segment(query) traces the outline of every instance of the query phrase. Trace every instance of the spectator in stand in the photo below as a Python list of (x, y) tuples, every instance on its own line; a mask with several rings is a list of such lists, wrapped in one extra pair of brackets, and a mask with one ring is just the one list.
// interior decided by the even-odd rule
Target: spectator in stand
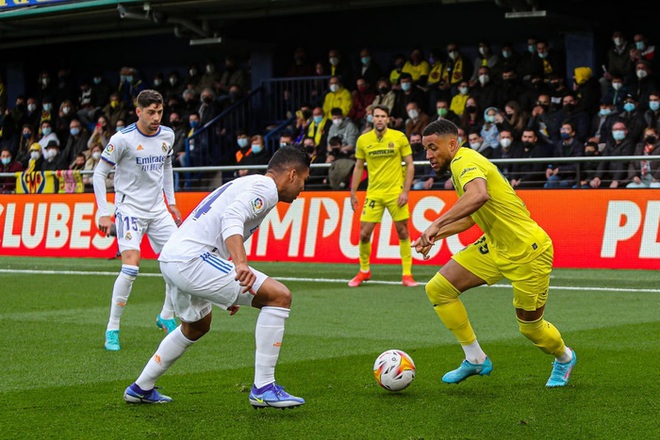
[(50, 100), (52, 100), (55, 94), (55, 85), (52, 83), (50, 74), (46, 71), (41, 71), (38, 77), (38, 85), (39, 89), (37, 93), (37, 99), (43, 103), (47, 97)]
[(328, 53), (328, 63), (325, 70), (329, 75), (339, 77), (342, 84), (353, 84), (354, 80), (352, 68), (349, 62), (345, 59), (340, 51), (335, 48), (331, 48)]
[(71, 100), (64, 100), (60, 105), (57, 118), (56, 123), (54, 128), (59, 140), (60, 140), (61, 144), (66, 144), (69, 136), (69, 125), (71, 121), (76, 115), (74, 104)]
[(459, 118), (454, 112), (450, 110), (448, 99), (441, 97), (435, 101), (435, 111), (433, 115), (431, 115), (431, 121), (436, 120), (443, 119), (447, 119), (456, 124), (457, 126), (459, 123)]
[[(542, 188), (545, 182), (545, 171), (547, 168), (547, 163), (539, 162), (533, 163), (517, 163), (512, 167), (512, 171), (515, 178), (511, 180), (511, 186), (515, 188)], [(544, 142), (539, 140), (535, 130), (529, 128), (523, 131), (522, 140), (522, 149), (520, 158), (548, 158), (549, 163), (553, 155), (553, 146)]]
[(70, 170), (77, 171), (83, 171), (86, 163), (86, 158), (84, 154), (81, 153), (76, 155), (74, 159), (70, 164), (68, 169)]
[(218, 72), (215, 61), (211, 59), (207, 59), (204, 64), (204, 72), (200, 78), (199, 87), (202, 91), (207, 88), (212, 89), (215, 82), (221, 80), (221, 74)]
[(417, 131), (410, 134), (409, 139), (413, 155), (413, 161), (418, 162), (422, 161), (426, 163), (425, 165), (415, 165), (413, 181), (411, 187), (412, 190), (430, 190), (435, 182), (435, 174), (426, 157), (426, 151), (422, 143), (422, 133)]
[(187, 129), (179, 113), (175, 111), (169, 114), (169, 125), (172, 129), (175, 135), (174, 142), (172, 146), (173, 152), (173, 156), (172, 163), (174, 167), (185, 167), (185, 142), (187, 135)]
[[(264, 138), (262, 135), (253, 135), (250, 139), (250, 148), (249, 153), (244, 154), (240, 161), (236, 165), (242, 166), (249, 165), (267, 165), (272, 155), (266, 150)], [(263, 169), (238, 169), (235, 173), (236, 177), (241, 177), (254, 174), (265, 174), (265, 168)]]
[(293, 135), (290, 131), (286, 130), (280, 131), (278, 147), (275, 149), (281, 148), (285, 146), (289, 146), (294, 145), (294, 142)]
[(212, 89), (207, 87), (203, 89), (200, 95), (200, 103), (199, 107), (197, 111), (200, 117), (200, 125), (203, 126), (214, 119), (220, 113), (221, 109), (220, 104), (216, 100), (215, 94)]
[(636, 49), (639, 50), (641, 55), (644, 60), (653, 65), (654, 61), (655, 47), (654, 45), (650, 45), (648, 40), (645, 34), (641, 33), (638, 33), (634, 35), (633, 39)]
[(472, 70), (470, 63), (461, 53), (458, 44), (454, 42), (447, 43), (446, 49), (448, 57), (443, 63), (444, 69), (441, 78), (440, 90), (449, 90), (450, 94), (455, 96), (459, 84), (464, 81), (469, 81), (470, 73)]
[(70, 162), (79, 154), (85, 154), (87, 158), (89, 154), (88, 142), (90, 135), (89, 130), (84, 126), (81, 123), (78, 119), (72, 119), (69, 125), (69, 134), (62, 154), (66, 159), (66, 160)]
[[(577, 171), (578, 164), (569, 162), (557, 162), (548, 164), (546, 171), (546, 177), (547, 181), (544, 185), (544, 188), (571, 188), (576, 185)], [(562, 124), (560, 131), (561, 141), (555, 146), (554, 153), (554, 157), (582, 157), (585, 143), (580, 142), (575, 136), (576, 133), (574, 125), (568, 121)]]
[(526, 49), (521, 55), (520, 63), (518, 67), (518, 72), (523, 82), (531, 82), (533, 66), (533, 61), (536, 55), (536, 50), (538, 39), (535, 37), (528, 37), (527, 42)]
[(129, 108), (133, 110), (135, 100), (140, 92), (146, 88), (141, 78), (137, 69), (133, 67), (122, 67), (120, 70), (120, 79), (117, 91), (120, 101), (126, 103)]
[(431, 119), (430, 117), (417, 102), (412, 101), (407, 104), (406, 109), (407, 115), (408, 117), (405, 124), (405, 135), (410, 138), (413, 133), (421, 133), (426, 126), (430, 123)]
[(606, 133), (611, 133), (611, 127), (614, 119), (617, 115), (614, 111), (614, 106), (609, 102), (602, 98), (599, 110), (592, 118), (591, 125), (589, 130), (590, 138), (596, 138), (597, 142), (602, 138), (603, 146), (608, 134)]
[(53, 108), (52, 98), (46, 97), (42, 102), (41, 110), (37, 118), (38, 126), (41, 127), (42, 123), (46, 121), (50, 123), (51, 128), (54, 132), (54, 128), (56, 123), (57, 115)]
[(91, 124), (96, 119), (96, 115), (106, 103), (107, 101), (101, 105), (95, 106), (92, 101), (93, 99), (93, 90), (89, 81), (83, 80), (80, 85), (80, 90), (78, 98), (78, 108), (75, 116), (85, 124)]
[(485, 108), (495, 106), (497, 99), (497, 95), (498, 89), (492, 79), (490, 72), (490, 68), (487, 66), (482, 66), (478, 68), (479, 73), (477, 83), (471, 88), (470, 95), (472, 97), (476, 100), (480, 108)]
[(401, 53), (398, 53), (393, 56), (391, 69), (389, 71), (388, 79), (393, 89), (399, 89), (399, 82), (400, 76), (402, 72), (403, 67), (406, 61), (405, 55)]
[(381, 77), (376, 84), (376, 94), (372, 102), (371, 106), (372, 108), (378, 105), (383, 105), (387, 107), (392, 111), (396, 102), (397, 102), (400, 91), (392, 88), (390, 81), (385, 77)]
[(359, 128), (362, 128), (367, 113), (367, 109), (373, 102), (376, 96), (375, 92), (372, 88), (370, 82), (363, 77), (358, 77), (356, 81), (356, 90), (352, 92), (353, 98), (353, 103), (348, 116), (351, 120), (357, 124)]
[(575, 67), (573, 79), (574, 86), (574, 90), (579, 103), (579, 109), (586, 111), (590, 118), (591, 117), (598, 112), (601, 98), (601, 90), (600, 85), (597, 80), (593, 75), (592, 69), (589, 67)]
[[(85, 161), (84, 171), (93, 171), (96, 167), (101, 159), (101, 155), (103, 148), (100, 143), (97, 143), (92, 146), (90, 150), (90, 155), (86, 162)], [(93, 192), (93, 174), (83, 174), (83, 184), (85, 188), (85, 192)], [(114, 174), (110, 174), (106, 179), (106, 189), (112, 189), (114, 185)]]
[[(109, 102), (102, 108), (101, 113), (106, 116), (108, 120), (112, 126), (116, 126), (118, 120), (120, 119), (125, 121), (128, 116), (129, 106), (124, 102), (120, 100), (118, 93), (111, 93)], [(94, 119), (98, 121), (98, 116)]]
[(466, 101), (464, 110), (460, 120), (460, 127), (467, 133), (475, 129), (480, 130), (483, 123), (483, 115), (481, 111), (475, 98), (469, 97)]
[(623, 112), (619, 113), (616, 119), (625, 123), (626, 127), (626, 137), (632, 140), (633, 145), (635, 145), (643, 139), (643, 132), (646, 125), (644, 117), (644, 112), (638, 109), (638, 103), (633, 94), (628, 94), (625, 98)]
[(648, 109), (647, 104), (649, 100), (649, 96), (652, 91), (660, 90), (656, 81), (652, 76), (651, 66), (646, 60), (640, 60), (635, 65), (635, 77), (630, 82), (628, 87), (630, 92), (632, 93), (639, 105), (639, 110), (644, 111)]
[(192, 113), (196, 113), (198, 108), (199, 104), (196, 93), (193, 89), (185, 89), (182, 93), (183, 100), (182, 109), (182, 117), (187, 120)]
[(317, 106), (312, 109), (312, 120), (307, 131), (307, 136), (313, 139), (318, 148), (324, 150), (327, 146), (328, 134), (332, 123), (325, 113), (321, 106)]
[(400, 76), (399, 83), (401, 90), (397, 96), (398, 100), (395, 103), (390, 116), (389, 119), (394, 119), (393, 127), (396, 128), (401, 127), (402, 131), (405, 129), (405, 121), (407, 118), (407, 107), (410, 102), (416, 102), (420, 108), (426, 108), (427, 104), (427, 98), (422, 90), (413, 83), (412, 76), (407, 72), (402, 72)]
[[(325, 149), (321, 149), (314, 143), (314, 139), (306, 136), (302, 141), (302, 147), (305, 151), (310, 159), (310, 164), (321, 164), (326, 162), (326, 154)], [(307, 186), (310, 189), (327, 189), (327, 183), (323, 183), (328, 177), (328, 168), (322, 167), (310, 167), (310, 173)]]
[(30, 157), (27, 166), (23, 168), (25, 168), (25, 172), (41, 171), (44, 160), (43, 148), (41, 147), (39, 143), (35, 142), (29, 147)]
[(292, 62), (287, 69), (285, 76), (288, 77), (306, 77), (313, 76), (314, 71), (314, 67), (307, 58), (307, 54), (305, 48), (301, 47), (297, 47), (293, 53), (293, 58)]
[[(115, 90), (108, 80), (104, 78), (100, 70), (95, 70), (92, 75), (92, 80), (90, 85), (88, 82), (91, 93), (89, 98), (90, 100), (91, 107), (95, 109), (101, 109), (109, 102), (111, 93)], [(83, 94), (81, 93), (81, 99), (78, 106), (82, 107), (82, 102)], [(91, 115), (90, 120), (91, 121), (95, 120), (95, 115)], [(82, 82), (86, 84), (86, 81)]]
[(579, 102), (576, 97), (574, 92), (568, 92), (563, 99), (563, 107), (558, 113), (558, 117), (559, 125), (548, 126), (550, 138), (553, 140), (553, 145), (557, 145), (561, 139), (560, 129), (562, 124), (567, 121), (572, 123), (575, 130), (575, 136), (582, 145), (589, 137), (589, 132), (591, 120), (589, 114), (585, 111), (579, 109)]
[[(502, 128), (499, 133), (498, 139), (499, 147), (493, 151), (493, 155), (492, 159), (508, 159), (517, 158), (522, 155), (522, 147), (520, 142), (515, 139), (512, 131), (507, 128)], [(498, 162), (496, 165), (504, 177), (509, 181), (516, 177), (513, 174), (513, 166), (511, 163), (503, 162)]]
[(188, 66), (187, 75), (183, 80), (182, 89), (184, 90), (188, 89), (193, 91), (197, 95), (202, 90), (198, 88), (201, 80), (201, 73), (197, 63), (192, 63)]
[(532, 75), (528, 83), (523, 82), (526, 86), (522, 95), (517, 98), (521, 105), (522, 110), (530, 113), (536, 104), (538, 96), (544, 94), (550, 96), (553, 91), (544, 81), (544, 79), (539, 75)]
[(463, 81), (458, 85), (457, 92), (451, 99), (450, 106), (450, 110), (456, 114), (460, 118), (463, 114), (465, 110), (467, 100), (470, 96), (469, 91), (469, 86), (467, 81)]
[[(2, 148), (0, 151), (0, 173), (14, 173), (23, 171), (24, 167), (18, 162), (13, 159), (11, 152), (9, 148)], [(16, 177), (11, 176), (9, 177), (4, 177), (0, 178), (0, 193), (6, 194), (15, 192), (16, 181)]]
[(473, 128), (472, 131), (468, 132), (467, 139), (469, 147), (474, 150), (480, 153), (485, 157), (490, 159), (493, 155), (493, 151), (492, 147), (485, 143), (480, 130), (476, 128)]
[(360, 52), (359, 66), (356, 71), (359, 77), (363, 77), (365, 81), (371, 85), (375, 85), (382, 76), (383, 75), (383, 71), (380, 65), (374, 60), (368, 48), (363, 48)]
[(413, 87), (426, 86), (431, 66), (425, 58), (422, 50), (420, 47), (416, 47), (411, 51), (409, 59), (404, 64), (402, 71), (410, 74), (412, 79)]
[(566, 70), (565, 67), (566, 63), (564, 58), (558, 51), (551, 49), (547, 41), (539, 39), (536, 46), (536, 53), (532, 59), (532, 68), (531, 73), (532, 75), (536, 74), (545, 79), (549, 79), (551, 73), (555, 73), (562, 77)]
[(496, 104), (499, 108), (503, 108), (506, 103), (512, 101), (520, 102), (520, 99), (526, 91), (526, 87), (519, 79), (517, 73), (511, 65), (506, 65), (501, 68), (503, 69), (496, 84), (496, 96), (495, 100)]
[(644, 114), (645, 126), (654, 128), (658, 131), (660, 131), (660, 91), (653, 91), (649, 93), (648, 110)]
[(359, 135), (359, 130), (357, 126), (350, 118), (346, 117), (342, 114), (342, 109), (336, 107), (331, 110), (332, 123), (328, 133), (328, 139), (335, 137), (339, 137), (342, 143), (341, 152), (347, 155), (354, 155), (356, 142)]
[(45, 157), (46, 150), (46, 146), (52, 141), (56, 142), (58, 146), (60, 143), (59, 139), (54, 131), (53, 131), (51, 122), (49, 120), (45, 120), (40, 124), (40, 129), (42, 136), (38, 142), (42, 147), (42, 153)]
[(482, 73), (480, 71), (480, 67), (488, 67), (489, 73), (493, 71), (492, 70), (497, 64), (499, 60), (499, 56), (492, 51), (490, 43), (482, 39), (478, 44), (478, 53), (473, 63), (473, 71), (469, 81), (470, 86), (473, 87), (479, 82), (479, 77)]
[[(630, 161), (628, 172), (628, 181), (627, 188), (660, 188), (660, 160), (651, 161), (643, 159)], [(653, 127), (647, 127), (644, 134), (644, 139), (636, 147), (633, 155), (641, 157), (660, 156), (660, 140), (657, 129)]]
[(511, 42), (504, 42), (501, 46), (501, 54), (493, 66), (491, 66), (491, 72), (495, 78), (499, 78), (506, 72), (514, 72), (516, 78), (522, 80), (522, 75), (520, 70), (521, 56), (515, 49)]
[(156, 72), (153, 77), (151, 82), (150, 89), (155, 90), (164, 96), (165, 90), (165, 83), (164, 76), (162, 72)]
[(327, 74), (326, 68), (324, 63), (318, 60), (314, 65), (314, 72), (312, 76), (319, 78), (312, 81), (310, 96), (311, 98), (311, 105), (322, 105), (324, 96), (326, 89), (326, 79), (324, 78)]
[(37, 142), (36, 130), (34, 128), (31, 124), (24, 124), (22, 128), (21, 135), (17, 151), (15, 155), (15, 159), (24, 169), (27, 168), (30, 157), (30, 147)]
[(629, 55), (630, 50), (633, 46), (628, 42), (624, 34), (620, 31), (615, 31), (612, 35), (612, 39), (613, 45), (607, 50), (607, 61), (605, 65), (605, 70), (600, 80), (601, 90), (602, 94), (606, 94), (612, 80), (615, 75), (621, 78), (626, 78), (634, 72), (634, 66)]
[(112, 126), (111, 126), (107, 117), (101, 114), (97, 119), (97, 123), (95, 127), (88, 140), (87, 145), (89, 149), (94, 143), (99, 143), (105, 148), (108, 143), (110, 138), (115, 132)]
[(494, 150), (499, 149), (499, 131), (504, 121), (504, 117), (501, 111), (496, 107), (488, 107), (484, 112), (484, 121), (480, 130), (480, 135), (482, 139), (482, 146), (478, 151), (488, 158), (492, 158)]
[(41, 170), (44, 171), (51, 171), (64, 170), (68, 169), (69, 163), (67, 159), (61, 154), (60, 146), (58, 142), (51, 140), (46, 146), (46, 152), (44, 155), (44, 161)]
[[(590, 188), (590, 182), (596, 175), (598, 166), (601, 162), (591, 161), (580, 163), (580, 172), (579, 174), (580, 182), (573, 187), (575, 188)], [(584, 157), (596, 157), (600, 156), (599, 141), (596, 137), (588, 139), (584, 146)]]
[(615, 112), (619, 112), (623, 111), (623, 107), (625, 98), (630, 92), (629, 92), (627, 87), (624, 83), (624, 78), (618, 74), (614, 74), (610, 76), (612, 78), (610, 83), (606, 90), (605, 94), (603, 95), (603, 99), (607, 102), (613, 104)]
[(504, 106), (504, 110), (503, 121), (501, 125), (501, 128), (507, 127), (512, 133), (515, 140), (519, 140), (522, 136), (522, 132), (528, 123), (527, 115), (523, 113), (519, 103), (515, 100), (509, 100)]
[(238, 65), (238, 61), (236, 57), (232, 55), (227, 55), (225, 58), (225, 68), (220, 80), (221, 88), (223, 92), (229, 93), (232, 86), (235, 85), (239, 87), (241, 91), (245, 90), (249, 90), (248, 76), (244, 69), (243, 69)]
[(294, 143), (298, 144), (302, 144), (303, 139), (307, 136), (308, 129), (312, 121), (312, 109), (309, 104), (302, 104), (300, 108), (295, 113), (296, 118), (295, 125), (293, 128), (295, 134), (294, 137)]
[(571, 92), (565, 83), (563, 75), (556, 72), (552, 72), (547, 79), (549, 87), (549, 92), (551, 105), (556, 109), (560, 109), (563, 105), (563, 100), (566, 95)]
[[(598, 164), (596, 175), (588, 184), (593, 188), (597, 188), (604, 184), (609, 186), (609, 188), (616, 188), (625, 186), (628, 182), (627, 181), (629, 162), (615, 161), (603, 161)], [(606, 145), (602, 153), (602, 157), (623, 156), (629, 156), (633, 154), (635, 150), (635, 143), (633, 139), (628, 136), (628, 130), (625, 121), (616, 121), (612, 127), (612, 138), (607, 140)]]
[(167, 82), (165, 83), (164, 92), (165, 94), (163, 95), (166, 100), (169, 100), (176, 97), (177, 99), (183, 95), (181, 95), (185, 86), (182, 83), (180, 75), (178, 71), (172, 70), (168, 76)]
[(333, 75), (328, 81), (329, 90), (325, 95), (323, 103), (323, 110), (325, 114), (329, 114), (333, 108), (341, 108), (343, 116), (348, 116), (351, 110), (353, 103), (351, 92), (343, 86), (343, 82), (340, 76)]
[(551, 130), (554, 130), (554, 126), (560, 126), (561, 122), (559, 119), (559, 111), (553, 108), (550, 103), (550, 95), (545, 93), (539, 95), (533, 108), (527, 124), (527, 127), (535, 130), (544, 143), (552, 143), (550, 135)]
[(123, 119), (118, 119), (115, 128), (115, 132), (118, 132), (122, 130), (126, 127), (125, 121), (121, 120)]

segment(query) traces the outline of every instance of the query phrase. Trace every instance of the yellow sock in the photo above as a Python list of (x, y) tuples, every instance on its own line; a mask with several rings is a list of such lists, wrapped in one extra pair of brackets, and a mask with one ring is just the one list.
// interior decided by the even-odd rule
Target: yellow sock
[(543, 317), (535, 321), (524, 321), (518, 320), (520, 332), (544, 352), (559, 358), (565, 353), (565, 344), (558, 329), (552, 323), (545, 321)]
[(360, 242), (359, 247), (359, 253), (360, 271), (366, 272), (370, 270), (370, 258), (372, 247), (371, 242), (365, 243)]
[(446, 278), (438, 273), (426, 284), (426, 293), (433, 306), (435, 311), (443, 323), (455, 336), (461, 345), (469, 345), (476, 341), (477, 338), (469, 321), (466, 309), (458, 297), (460, 293)]
[(412, 256), (411, 243), (409, 238), (399, 241), (400, 247), (400, 252), (402, 264), (402, 275), (412, 275)]

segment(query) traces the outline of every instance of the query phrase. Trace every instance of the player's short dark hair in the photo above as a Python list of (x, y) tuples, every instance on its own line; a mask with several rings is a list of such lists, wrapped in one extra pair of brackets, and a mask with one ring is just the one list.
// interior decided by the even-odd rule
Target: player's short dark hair
[(378, 109), (385, 112), (387, 115), (389, 117), (391, 113), (390, 109), (388, 106), (384, 105), (380, 104), (382, 105), (377, 105), (372, 108), (372, 116), (374, 110)]
[(273, 155), (268, 164), (268, 170), (271, 170), (275, 172), (285, 172), (291, 168), (296, 169), (299, 173), (309, 169), (310, 165), (310, 159), (304, 150), (298, 146), (291, 146), (287, 145), (279, 148)]
[(448, 120), (443, 118), (432, 122), (428, 125), (426, 127), (423, 132), (423, 136), (428, 136), (435, 135), (440, 136), (449, 134), (453, 135), (458, 136), (458, 127), (452, 122)]
[(164, 101), (162, 95), (158, 91), (150, 89), (146, 89), (142, 91), (137, 95), (137, 103), (138, 107), (144, 108), (148, 107), (153, 104), (160, 104), (162, 105)]

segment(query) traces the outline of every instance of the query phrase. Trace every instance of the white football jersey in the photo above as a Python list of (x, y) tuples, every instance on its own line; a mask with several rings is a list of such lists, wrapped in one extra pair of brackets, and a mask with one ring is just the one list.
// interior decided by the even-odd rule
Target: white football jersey
[(116, 166), (114, 178), (115, 198), (115, 206), (143, 218), (152, 218), (167, 208), (164, 201), (163, 188), (164, 163), (171, 160), (175, 135), (171, 128), (162, 125), (156, 135), (148, 136), (140, 132), (135, 122), (113, 135), (101, 155), (101, 159), (112, 166)]
[(229, 260), (230, 256), (224, 240), (233, 235), (240, 234), (245, 242), (256, 231), (263, 219), (278, 203), (277, 186), (272, 178), (262, 175), (249, 175), (231, 181), (218, 188), (203, 199), (170, 238), (162, 250), (158, 259), (167, 262), (187, 261), (206, 252), (213, 252), (223, 258)]

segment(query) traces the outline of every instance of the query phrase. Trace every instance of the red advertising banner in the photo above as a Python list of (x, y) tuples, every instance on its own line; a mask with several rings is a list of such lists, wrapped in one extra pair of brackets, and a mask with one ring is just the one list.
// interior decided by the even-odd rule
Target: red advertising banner
[[(555, 247), (555, 268), (601, 268), (660, 269), (660, 190), (551, 190), (518, 190), (534, 218), (552, 237)], [(348, 192), (305, 192), (291, 204), (280, 204), (267, 217), (246, 245), (250, 259), (257, 261), (358, 262), (359, 214), (352, 211)], [(102, 236), (96, 227), (96, 206), (93, 194), (73, 194), (69, 195), (0, 195), (0, 255), (88, 257), (110, 257), (117, 251), (115, 238)], [(454, 191), (413, 191), (410, 197), (410, 233), (413, 240), (438, 216), (457, 200)], [(398, 240), (391, 218), (386, 214), (372, 237), (372, 263), (399, 264)], [(433, 247), (430, 260), (424, 261), (413, 251), (414, 264), (442, 265), (455, 253), (481, 235), (479, 228), (475, 227), (465, 232), (446, 239)], [(179, 193), (176, 200), (183, 215), (187, 216), (207, 193)], [(143, 241), (143, 258), (155, 258), (147, 240)]]

